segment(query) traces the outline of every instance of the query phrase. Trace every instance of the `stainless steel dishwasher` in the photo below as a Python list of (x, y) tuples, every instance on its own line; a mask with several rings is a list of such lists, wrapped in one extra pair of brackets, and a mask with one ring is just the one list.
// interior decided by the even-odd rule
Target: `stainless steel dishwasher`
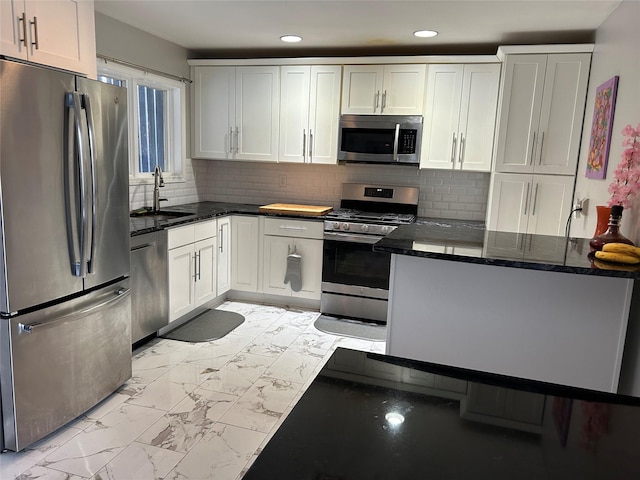
[(168, 324), (168, 291), (166, 230), (154, 232), (131, 237), (131, 272), (132, 312), (131, 341), (135, 343), (157, 331)]

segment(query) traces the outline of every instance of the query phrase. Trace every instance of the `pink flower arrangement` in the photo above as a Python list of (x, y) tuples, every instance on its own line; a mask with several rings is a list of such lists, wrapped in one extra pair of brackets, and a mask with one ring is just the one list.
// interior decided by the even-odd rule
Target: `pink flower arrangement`
[(612, 196), (607, 206), (621, 205), (625, 208), (630, 208), (634, 197), (640, 190), (640, 124), (634, 129), (631, 125), (627, 125), (622, 131), (624, 137), (623, 146), (626, 147), (621, 156), (621, 160), (614, 171), (614, 180), (610, 185), (608, 189)]

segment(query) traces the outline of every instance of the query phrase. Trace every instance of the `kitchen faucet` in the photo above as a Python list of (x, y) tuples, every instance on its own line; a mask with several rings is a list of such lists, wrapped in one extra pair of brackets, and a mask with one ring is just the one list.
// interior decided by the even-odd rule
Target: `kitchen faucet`
[(157, 165), (154, 171), (154, 187), (153, 208), (154, 212), (158, 212), (160, 209), (160, 201), (167, 201), (167, 198), (159, 198), (159, 188), (164, 187), (164, 183), (161, 166)]

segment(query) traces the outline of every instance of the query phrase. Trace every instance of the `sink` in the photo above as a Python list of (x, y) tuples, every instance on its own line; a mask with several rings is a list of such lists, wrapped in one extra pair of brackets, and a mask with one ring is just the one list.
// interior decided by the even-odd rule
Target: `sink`
[(153, 219), (157, 221), (166, 221), (186, 216), (192, 215), (193, 213), (162, 210), (156, 211), (146, 209), (144, 210), (138, 210), (131, 213), (129, 217), (135, 218), (139, 218), (144, 217)]

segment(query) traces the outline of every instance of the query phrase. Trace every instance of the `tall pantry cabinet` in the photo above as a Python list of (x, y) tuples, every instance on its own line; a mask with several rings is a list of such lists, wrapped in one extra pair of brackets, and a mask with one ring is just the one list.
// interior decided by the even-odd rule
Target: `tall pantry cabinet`
[(568, 53), (530, 54), (505, 54), (495, 149), (494, 170), (491, 181), (488, 210), (488, 230), (495, 230), (548, 235), (564, 235), (565, 222), (570, 212), (579, 152), (591, 57), (591, 53)]

